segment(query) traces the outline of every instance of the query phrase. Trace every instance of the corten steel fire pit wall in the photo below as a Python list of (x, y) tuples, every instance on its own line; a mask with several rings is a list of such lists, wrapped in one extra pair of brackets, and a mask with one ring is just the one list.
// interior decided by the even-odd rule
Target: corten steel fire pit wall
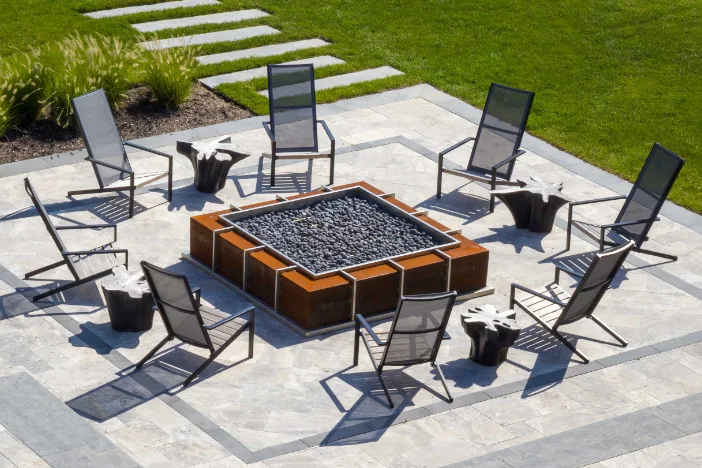
[[(486, 287), (489, 255), (488, 250), (428, 217), (427, 212), (420, 212), (365, 182), (335, 187), (324, 187), (312, 192), (231, 209), (192, 217), (190, 251), (184, 257), (212, 274), (225, 284), (236, 289), (304, 336), (310, 336), (352, 326), (356, 312), (375, 320), (386, 317), (394, 312), (400, 296), (457, 290), (462, 298), (476, 297), (493, 293), (495, 289)], [(395, 216), (409, 220), (418, 231), (431, 235), (437, 245), (397, 256), (320, 272), (312, 271), (234, 223), (269, 212), (300, 209), (322, 200), (343, 198), (348, 196), (369, 200)]]

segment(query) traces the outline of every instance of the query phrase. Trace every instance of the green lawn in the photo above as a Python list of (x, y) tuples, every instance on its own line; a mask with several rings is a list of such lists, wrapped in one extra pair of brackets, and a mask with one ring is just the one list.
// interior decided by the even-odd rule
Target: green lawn
[[(334, 43), (330, 48), (290, 53), (275, 59), (282, 62), (324, 53), (339, 56), (348, 64), (318, 69), (318, 77), (384, 65), (401, 69), (406, 75), (352, 87), (319, 92), (320, 102), (424, 82), (482, 108), (489, 83), (493, 81), (537, 92), (528, 128), (531, 133), (587, 161), (632, 181), (655, 140), (686, 158), (687, 163), (672, 193), (673, 201), (702, 213), (702, 192), (695, 181), (702, 178), (702, 139), (699, 120), (702, 110), (702, 3), (695, 0), (535, 0), (529, 2), (514, 0), (324, 0), (222, 0), (222, 6), (175, 10), (96, 21), (81, 17), (77, 12), (147, 2), (140, 0), (5, 0), (0, 11), (0, 53), (47, 41), (75, 30), (82, 32), (96, 31), (128, 37), (137, 36), (127, 23), (255, 7), (274, 13), (272, 17), (240, 23), (245, 25), (268, 24), (279, 29), (282, 34), (235, 43), (207, 46), (203, 54), (320, 36)], [(265, 79), (220, 88), (221, 92), (257, 112), (266, 113), (268, 104), (254, 91), (265, 88)], [(265, 57), (206, 67), (202, 72), (207, 75), (264, 65), (269, 60)], [(172, 32), (177, 35), (231, 28), (231, 24), (190, 28)]]

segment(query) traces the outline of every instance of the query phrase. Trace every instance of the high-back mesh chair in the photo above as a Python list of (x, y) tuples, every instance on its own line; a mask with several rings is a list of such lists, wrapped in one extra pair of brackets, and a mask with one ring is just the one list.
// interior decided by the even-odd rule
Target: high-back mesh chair
[[(200, 288), (192, 290), (186, 277), (158, 267), (142, 260), (141, 265), (152, 293), (156, 308), (161, 316), (168, 335), (135, 366), (138, 371), (156, 352), (168, 342), (176, 338), (185, 343), (210, 350), (210, 357), (184, 381), (183, 386), (187, 386), (195, 378), (240, 335), (248, 329), (249, 333), (249, 358), (253, 357), (254, 329), (254, 306), (249, 307), (242, 311), (232, 315), (220, 311), (200, 304)], [(249, 313), (248, 320), (242, 317)]]
[(391, 407), (394, 405), (382, 375), (385, 366), (407, 366), (428, 363), (436, 369), (450, 402), (452, 398), (440, 367), (435, 363), (442, 340), (449, 337), (444, 333), (457, 295), (455, 291), (446, 293), (410, 296), (403, 296), (400, 300), (389, 333), (376, 333), (362, 315), (356, 314), (354, 349), (354, 366), (358, 365), (359, 343), (362, 339), (368, 352), (379, 380)]
[[(669, 259), (675, 261), (677, 256), (640, 248), (647, 239), (647, 235), (654, 222), (658, 220), (658, 214), (685, 162), (682, 158), (659, 144), (655, 143), (628, 196), (616, 196), (570, 203), (568, 216), (566, 250), (570, 249), (572, 227), (575, 227), (586, 235), (599, 243), (600, 251), (607, 245), (620, 245), (630, 240), (634, 241), (634, 251)], [(573, 219), (573, 207), (583, 205), (610, 201), (626, 199), (614, 223), (608, 224), (596, 224)]]
[[(442, 178), (443, 172), (478, 182), (489, 184), (492, 191), (498, 186), (519, 186), (519, 182), (511, 181), (512, 172), (517, 158), (526, 152), (519, 149), (535, 93), (492, 83), (488, 95), (476, 136), (465, 139), (439, 153), (437, 188), (437, 198), (441, 198)], [(475, 139), (467, 168), (464, 170), (457, 167), (444, 167), (444, 156), (450, 152)], [(494, 196), (490, 195), (490, 212), (494, 212)]]
[[(133, 217), (134, 207), (134, 193), (136, 189), (168, 176), (168, 202), (172, 200), (172, 176), (173, 166), (171, 155), (154, 150), (129, 142), (122, 142), (104, 91), (100, 89), (71, 100), (72, 105), (80, 133), (88, 154), (86, 160), (92, 164), (99, 185), (97, 189), (80, 190), (68, 192), (68, 196), (110, 192), (129, 192), (130, 201), (129, 210), (129, 217)], [(129, 146), (161, 156), (168, 158), (168, 170), (138, 175), (133, 171), (124, 146)]]
[[(596, 254), (592, 262), (584, 274), (559, 265), (556, 266), (555, 282), (538, 291), (516, 284), (512, 284), (510, 299), (510, 309), (516, 304), (542, 326), (587, 363), (590, 360), (571, 343), (558, 331), (561, 326), (576, 322), (584, 318), (591, 319), (624, 346), (628, 344), (625, 340), (594, 315), (595, 309), (634, 245), (632, 240), (625, 244)], [(561, 271), (579, 279), (579, 283), (571, 296), (558, 285)], [(518, 289), (526, 294), (522, 297), (517, 298), (515, 294)]]
[[(264, 157), (271, 158), (271, 186), (275, 186), (275, 169), (277, 159), (311, 159), (328, 158), (330, 162), (330, 184), (333, 184), (334, 174), (335, 140), (325, 122), (317, 119), (314, 80), (314, 68), (312, 64), (300, 64), (296, 65), (268, 65), (268, 90), (270, 121), (262, 123), (271, 141), (271, 153), (263, 153)], [(317, 124), (321, 124), (330, 140), (330, 152), (319, 152)]]
[[(68, 283), (46, 291), (33, 297), (34, 301), (42, 299), (111, 274), (114, 267), (120, 265), (128, 266), (128, 251), (124, 249), (111, 249), (112, 243), (117, 241), (117, 228), (115, 224), (78, 225), (60, 226), (55, 226), (29, 179), (25, 177), (24, 182), (25, 190), (42, 220), (47, 230), (60, 253), (63, 258), (62, 260), (24, 274), (26, 280), (38, 274), (49, 271), (64, 265), (68, 268), (74, 280)], [(58, 233), (59, 230), (103, 229), (101, 228), (112, 228), (114, 233), (112, 242), (103, 245), (89, 250), (79, 250), (69, 251)]]

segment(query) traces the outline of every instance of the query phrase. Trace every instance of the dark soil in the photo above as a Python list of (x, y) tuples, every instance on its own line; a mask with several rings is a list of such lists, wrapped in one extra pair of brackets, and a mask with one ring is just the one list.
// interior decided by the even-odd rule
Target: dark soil
[[(128, 97), (122, 105), (120, 110), (115, 113), (115, 118), (122, 140), (128, 140), (167, 133), (251, 117), (253, 114), (223, 99), (200, 85), (195, 85), (190, 99), (177, 111), (168, 111), (150, 99), (149, 90), (144, 87), (134, 88), (127, 93)], [(0, 137), (0, 164), (17, 161), (79, 149), (84, 146), (78, 134), (70, 129), (62, 129), (49, 120), (40, 120), (29, 126), (21, 127), (8, 131), (4, 137)]]

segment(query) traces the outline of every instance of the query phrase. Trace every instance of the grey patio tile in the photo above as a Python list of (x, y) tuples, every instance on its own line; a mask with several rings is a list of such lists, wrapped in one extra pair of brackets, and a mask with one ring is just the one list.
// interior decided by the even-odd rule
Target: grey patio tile
[(247, 462), (252, 463), (262, 460), (264, 460), (294, 452), (308, 448), (307, 444), (300, 440), (296, 440), (290, 442), (266, 448), (253, 452)]
[(702, 431), (702, 393), (659, 405), (659, 410), (656, 415), (687, 434), (691, 434)]
[(136, 468), (140, 465), (117, 448), (106, 452), (96, 452), (86, 447), (78, 448), (48, 455), (43, 458), (51, 467), (60, 468), (93, 468), (97, 466), (108, 466), (118, 468)]

